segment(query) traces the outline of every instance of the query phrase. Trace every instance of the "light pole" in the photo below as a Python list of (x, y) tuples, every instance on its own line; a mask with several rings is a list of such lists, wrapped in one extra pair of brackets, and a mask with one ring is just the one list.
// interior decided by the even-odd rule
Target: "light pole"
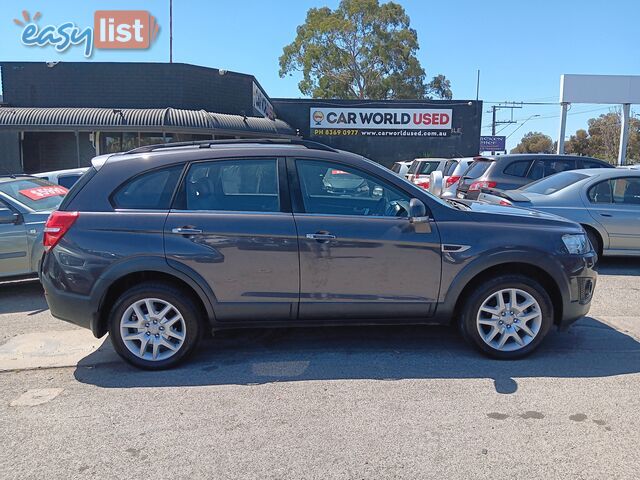
[(169, 0), (169, 19), (170, 23), (169, 27), (170, 43), (170, 63), (174, 62), (173, 61), (173, 32), (172, 28), (173, 20), (172, 7), (173, 1)]

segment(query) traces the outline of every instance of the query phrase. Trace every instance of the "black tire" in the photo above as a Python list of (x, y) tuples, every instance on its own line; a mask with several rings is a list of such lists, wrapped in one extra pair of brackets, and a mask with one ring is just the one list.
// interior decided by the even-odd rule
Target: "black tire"
[[(459, 325), (463, 336), (466, 340), (485, 354), (495, 359), (515, 359), (525, 357), (534, 351), (541, 343), (554, 322), (554, 313), (551, 299), (547, 291), (535, 280), (521, 274), (512, 274), (510, 275), (502, 275), (479, 284), (470, 292), (462, 307), (460, 314)], [(477, 315), (483, 303), (492, 293), (508, 288), (514, 288), (522, 290), (530, 294), (539, 304), (542, 318), (540, 328), (536, 336), (526, 345), (518, 350), (510, 351), (501, 351), (485, 343), (478, 330), (477, 321)]]
[[(110, 312), (109, 321), (109, 335), (113, 346), (117, 353), (127, 362), (141, 369), (154, 370), (161, 370), (171, 368), (177, 365), (193, 352), (196, 347), (201, 336), (201, 314), (195, 303), (189, 294), (168, 284), (155, 282), (145, 282), (124, 292), (118, 299)], [(120, 331), (120, 320), (128, 308), (136, 302), (147, 298), (154, 298), (165, 301), (173, 305), (183, 318), (185, 329), (184, 341), (171, 357), (160, 360), (148, 360), (140, 357), (130, 351), (125, 344)]]
[(592, 246), (598, 257), (602, 257), (602, 242), (599, 236), (593, 229), (589, 228), (585, 228), (586, 233), (589, 240)]

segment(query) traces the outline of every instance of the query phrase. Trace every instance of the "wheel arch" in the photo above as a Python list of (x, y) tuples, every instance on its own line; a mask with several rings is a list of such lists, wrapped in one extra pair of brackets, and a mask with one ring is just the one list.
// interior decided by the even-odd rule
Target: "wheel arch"
[[(584, 223), (581, 223), (581, 226), (588, 232), (593, 232), (597, 237), (600, 243), (599, 248), (596, 252), (601, 257), (605, 248), (605, 235), (597, 228), (592, 225)], [(608, 239), (608, 235), (606, 238)], [(608, 243), (607, 246), (608, 248)]]
[(200, 310), (203, 318), (211, 325), (215, 322), (215, 318), (213, 306), (215, 299), (206, 282), (198, 276), (189, 274), (171, 267), (162, 259), (151, 257), (143, 260), (139, 259), (131, 263), (114, 267), (97, 283), (92, 293), (93, 302), (97, 307), (97, 312), (92, 329), (95, 336), (100, 337), (107, 333), (108, 325), (108, 317), (110, 312), (109, 305), (113, 305), (117, 299), (126, 289), (145, 281), (164, 282), (180, 289), (190, 296)]

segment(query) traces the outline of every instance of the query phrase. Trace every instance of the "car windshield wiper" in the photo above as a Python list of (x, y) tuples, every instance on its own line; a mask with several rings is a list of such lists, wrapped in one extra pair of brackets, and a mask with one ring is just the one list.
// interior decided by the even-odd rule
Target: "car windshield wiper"
[(471, 210), (471, 208), (463, 202), (460, 201), (456, 199), (448, 198), (444, 200), (451, 205), (453, 207), (460, 210)]

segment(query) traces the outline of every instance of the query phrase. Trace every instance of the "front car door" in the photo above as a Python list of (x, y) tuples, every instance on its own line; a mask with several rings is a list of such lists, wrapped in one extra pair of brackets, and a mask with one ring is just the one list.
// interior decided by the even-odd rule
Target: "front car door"
[(431, 315), (438, 297), (441, 271), (440, 240), (436, 225), (432, 222), (419, 228), (410, 222), (407, 213), (411, 194), (372, 173), (337, 162), (311, 159), (289, 159), (287, 165), (292, 185), (294, 215), (300, 247), (300, 296), (299, 319), (304, 320), (321, 320), (424, 319)]
[(640, 177), (620, 177), (599, 182), (590, 187), (587, 191), (587, 197), (589, 204), (589, 211), (593, 218), (605, 228), (609, 237), (609, 250), (618, 250), (622, 253), (630, 251), (640, 252)]
[(26, 228), (21, 215), (0, 198), (0, 277), (5, 277), (30, 273), (30, 263), (28, 253), (28, 246)]
[(178, 268), (185, 267), (194, 271), (209, 285), (215, 296), (215, 314), (218, 321), (290, 320), (296, 318), (299, 292), (299, 272), (297, 235), (287, 191), (284, 160), (273, 158), (238, 158), (196, 162), (189, 166), (165, 226), (165, 250), (168, 262)]

